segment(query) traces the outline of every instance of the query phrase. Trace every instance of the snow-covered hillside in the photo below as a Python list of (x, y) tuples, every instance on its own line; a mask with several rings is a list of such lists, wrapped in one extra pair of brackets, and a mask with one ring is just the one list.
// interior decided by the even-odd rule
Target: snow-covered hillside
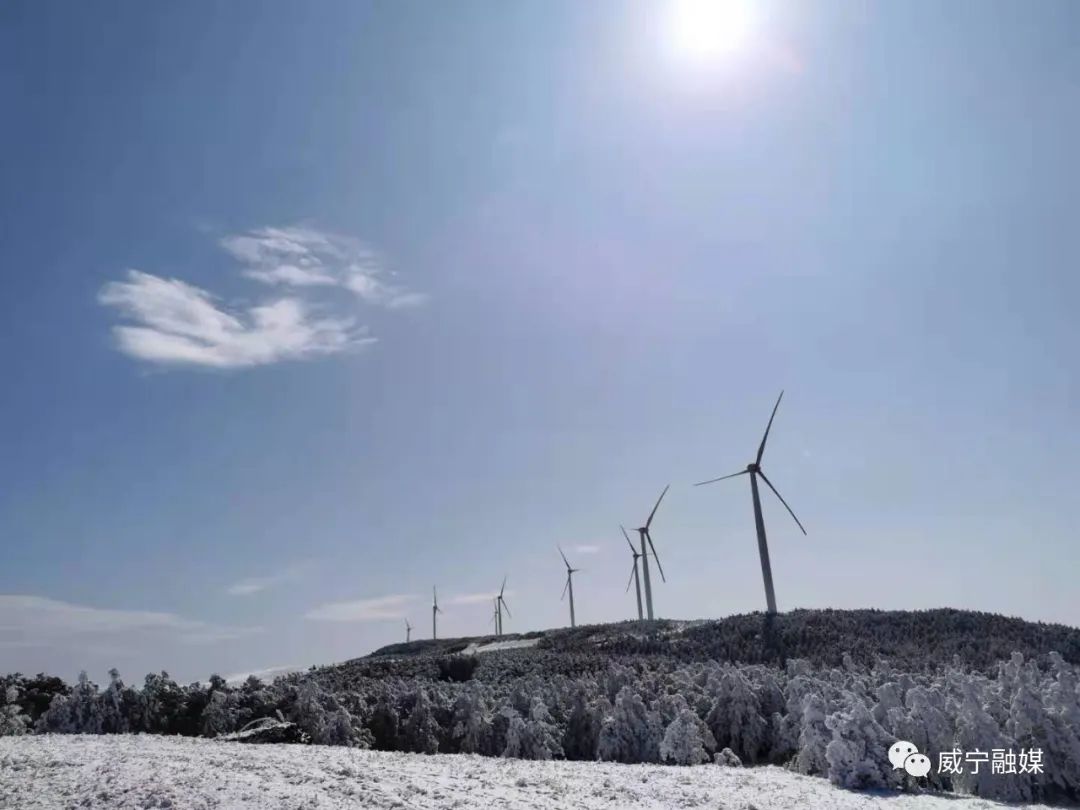
[(65, 810), (69, 808), (198, 810), (251, 808), (293, 810), (475, 808), (590, 810), (594, 808), (706, 808), (713, 810), (967, 810), (1008, 806), (988, 801), (927, 794), (857, 793), (836, 788), (824, 779), (806, 777), (772, 766), (747, 769), (707, 765), (690, 768), (581, 762), (540, 762), (462, 755), (418, 755), (375, 752), (336, 747), (275, 745), (251, 746), (200, 739), (138, 735), (80, 736), (45, 735), (0, 738), (0, 808), (7, 810)]

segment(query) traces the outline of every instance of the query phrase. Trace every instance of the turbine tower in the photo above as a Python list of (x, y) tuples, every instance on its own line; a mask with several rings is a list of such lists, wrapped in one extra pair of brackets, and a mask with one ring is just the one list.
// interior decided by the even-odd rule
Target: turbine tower
[(442, 612), (437, 603), (437, 594), (435, 586), (433, 587), (432, 623), (433, 629), (433, 640), (437, 639), (437, 613)]
[(567, 570), (567, 577), (561, 599), (565, 599), (569, 592), (569, 601), (571, 624), (571, 628), (576, 627), (576, 623), (572, 582), (572, 574), (580, 570), (572, 568), (560, 546), (559, 551)]
[(503, 634), (503, 621), (502, 614), (505, 609), (506, 614), (512, 618), (512, 615), (504, 598), (504, 594), (507, 578), (505, 575), (503, 582), (496, 600), (497, 626), (497, 635), (500, 636)]
[(644, 526), (637, 529), (640, 539), (641, 550), (639, 556), (642, 562), (644, 576), (646, 609), (648, 619), (653, 621), (654, 617), (650, 572), (648, 561), (650, 547), (663, 581), (666, 582), (666, 578), (663, 573), (662, 568), (651, 537), (650, 530), (651, 523), (662, 500), (671, 485), (667, 485), (660, 495)]
[(405, 642), (408, 643), (411, 641), (411, 633), (412, 627), (407, 618), (406, 617), (405, 621), (407, 637)]
[(805, 536), (807, 532), (791, 508), (766, 476), (761, 466), (762, 459), (770, 429), (784, 392), (781, 391), (771, 415), (754, 461), (748, 465), (745, 470), (694, 484), (698, 486), (747, 474), (750, 475), (753, 506), (760, 558), (766, 596), (768, 613), (773, 615), (777, 612), (769, 554), (757, 480), (759, 476), (783, 504)]
[(635, 585), (638, 617), (639, 621), (643, 619), (643, 610), (640, 579), (638, 565), (638, 560), (641, 556), (640, 552), (635, 548), (630, 540), (624, 527), (620, 525), (620, 528), (632, 553), (633, 559), (633, 565), (631, 575), (626, 588), (627, 593), (632, 582)]
[(493, 600), (493, 611), (491, 619), (489, 620), (489, 624), (493, 623), (495, 626), (495, 632), (496, 636), (501, 636), (500, 624), (499, 605), (497, 596)]

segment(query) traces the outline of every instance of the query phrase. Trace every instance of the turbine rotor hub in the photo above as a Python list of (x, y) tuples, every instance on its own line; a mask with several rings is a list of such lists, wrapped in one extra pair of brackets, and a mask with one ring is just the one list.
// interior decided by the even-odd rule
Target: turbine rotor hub
[(756, 463), (752, 463), (747, 465), (747, 471), (751, 473), (760, 473), (760, 466)]

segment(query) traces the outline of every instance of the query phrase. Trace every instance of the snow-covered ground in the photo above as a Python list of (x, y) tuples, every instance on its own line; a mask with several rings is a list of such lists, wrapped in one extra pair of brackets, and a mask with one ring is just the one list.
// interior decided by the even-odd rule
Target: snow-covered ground
[(461, 653), (465, 655), (498, 651), (503, 650), (526, 648), (536, 646), (540, 639), (538, 638), (522, 639), (494, 642), (479, 645), (475, 643), (471, 643)]
[(372, 752), (335, 747), (240, 744), (178, 737), (45, 735), (0, 738), (0, 808), (7, 810), (65, 810), (69, 808), (205, 810), (212, 808), (286, 810), (485, 808), (554, 810), (706, 808), (713, 810), (965, 810), (1006, 807), (990, 801), (925, 794), (865, 794), (837, 789), (823, 779), (802, 776), (774, 767), (735, 769), (708, 764), (691, 768), (600, 763), (506, 760), (466, 755), (420, 755)]

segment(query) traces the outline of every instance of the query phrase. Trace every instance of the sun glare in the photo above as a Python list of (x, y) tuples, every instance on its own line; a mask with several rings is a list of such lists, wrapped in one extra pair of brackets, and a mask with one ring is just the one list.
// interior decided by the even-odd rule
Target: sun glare
[(697, 61), (707, 61), (722, 58), (740, 49), (748, 38), (752, 22), (750, 10), (747, 0), (672, 0), (670, 16), (670, 44), (675, 53), (681, 58)]

